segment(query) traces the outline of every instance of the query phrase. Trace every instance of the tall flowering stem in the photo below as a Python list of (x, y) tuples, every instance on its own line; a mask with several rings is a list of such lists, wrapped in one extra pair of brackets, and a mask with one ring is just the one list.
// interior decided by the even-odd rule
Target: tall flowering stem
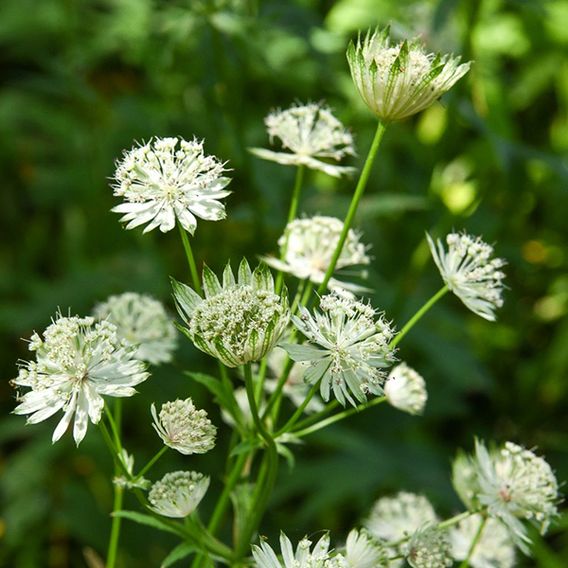
[(359, 179), (350, 205), (338, 243), (330, 263), (325, 274), (324, 278), (317, 291), (320, 295), (325, 292), (328, 283), (332, 276), (339, 258), (354, 218), (358, 208), (359, 203), (363, 195), (371, 172), (374, 161), (386, 129), (386, 124), (379, 120), (374, 138)]
[(202, 295), (202, 290), (200, 281), (195, 260), (191, 246), (188, 237), (187, 233), (183, 227), (179, 223), (178, 225), (179, 231), (186, 256), (190, 270), (192, 281), (194, 288), (199, 295)]
[(433, 305), (449, 291), (448, 287), (444, 286), (425, 303), (403, 327), (399, 333), (394, 337), (389, 346), (391, 348), (395, 348), (405, 336), (414, 326), (429, 310)]
[(484, 516), (474, 537), (470, 546), (467, 556), (460, 565), (459, 568), (469, 568), (470, 563), (470, 559), (471, 559), (480, 540), (484, 529), (487, 523), (487, 517)]

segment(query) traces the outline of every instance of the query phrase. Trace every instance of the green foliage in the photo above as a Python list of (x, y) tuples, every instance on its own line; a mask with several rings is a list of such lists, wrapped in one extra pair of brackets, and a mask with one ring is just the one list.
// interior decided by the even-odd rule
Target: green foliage
[[(376, 125), (350, 81), (344, 50), (358, 30), (397, 21), (392, 31), (400, 36), (421, 33), (430, 48), (459, 53), (475, 62), (471, 72), (440, 104), (388, 130), (356, 222), (374, 248), (368, 281), (374, 292), (373, 303), (402, 325), (440, 284), (424, 241), (424, 229), (436, 236), (461, 227), (496, 244), (497, 255), (508, 259), (506, 303), (494, 325), (468, 314), (458, 300), (448, 296), (406, 338), (400, 354), (428, 380), (429, 401), (424, 418), (410, 417), (381, 406), (312, 437), (309, 450), (296, 445), (294, 470), (282, 469), (262, 532), (275, 536), (280, 527), (295, 527), (299, 535), (317, 528), (345, 531), (367, 513), (373, 498), (401, 488), (426, 493), (442, 513), (452, 513), (458, 505), (449, 484), (448, 463), (459, 447), (471, 449), (474, 435), (539, 447), (562, 480), (568, 479), (568, 350), (568, 250), (566, 217), (568, 209), (568, 64), (566, 60), (568, 13), (565, 3), (506, 0), (399, 2), (395, 0), (343, 0), (339, 2), (248, 0), (153, 1), (147, 0), (50, 1), (3, 0), (0, 27), (4, 80), (0, 97), (0, 166), (2, 170), (0, 271), (1, 397), (4, 416), (0, 422), (1, 458), (0, 565), (24, 567), (82, 565), (87, 547), (103, 556), (110, 524), (112, 466), (99, 433), (92, 427), (79, 451), (69, 440), (50, 446), (50, 424), (25, 427), (22, 417), (7, 416), (15, 404), (8, 380), (16, 374), (15, 360), (27, 357), (26, 344), (19, 339), (45, 327), (58, 307), (84, 315), (109, 295), (129, 290), (152, 294), (170, 303), (168, 275), (189, 281), (179, 235), (123, 231), (110, 209), (115, 203), (107, 181), (122, 150), (154, 135), (204, 138), (206, 151), (230, 162), (233, 194), (227, 199), (227, 221), (200, 224), (191, 243), (197, 259), (219, 273), (227, 261), (275, 251), (293, 184), (293, 170), (251, 157), (246, 148), (267, 145), (262, 119), (272, 108), (300, 101), (325, 99), (356, 134), (360, 157), (351, 164), (360, 168)], [(192, 371), (190, 380), (175, 366), (163, 366), (140, 388), (146, 401), (191, 396), (207, 408), (220, 429), (221, 448), (230, 435), (211, 403), (210, 390), (218, 398), (230, 396), (205, 358), (181, 337), (181, 366)], [(120, 550), (122, 566), (169, 565), (191, 553), (169, 534), (143, 533), (126, 521)], [(344, 216), (355, 182), (309, 172), (299, 212)], [(146, 404), (133, 397), (126, 406), (126, 446), (142, 464), (160, 448)], [(538, 538), (534, 559), (525, 565), (555, 568), (568, 556), (566, 520), (546, 540)], [(176, 456), (178, 468), (221, 471), (222, 450), (189, 460)], [(211, 492), (221, 491), (213, 478)]]

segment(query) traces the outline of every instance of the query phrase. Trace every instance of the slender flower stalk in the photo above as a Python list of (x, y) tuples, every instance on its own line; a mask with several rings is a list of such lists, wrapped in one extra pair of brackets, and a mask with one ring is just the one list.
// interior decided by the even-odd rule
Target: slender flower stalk
[(323, 279), (317, 291), (320, 295), (324, 293), (336, 267), (355, 216), (361, 199), (364, 193), (372, 168), (374, 161), (382, 140), (386, 127), (384, 123), (379, 120), (374, 138), (365, 161), (363, 169), (360, 176), (344, 222), (343, 228), (336, 247), (326, 271)]
[(203, 294), (194, 255), (186, 231), (180, 223), (178, 226), (183, 246), (190, 271), (193, 286), (196, 292), (201, 296)]

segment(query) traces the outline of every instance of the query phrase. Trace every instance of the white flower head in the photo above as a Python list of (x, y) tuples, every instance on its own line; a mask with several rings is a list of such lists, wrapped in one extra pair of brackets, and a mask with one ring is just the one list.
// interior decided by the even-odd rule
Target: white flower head
[(176, 471), (165, 475), (161, 480), (153, 484), (148, 495), (148, 499), (154, 511), (163, 516), (174, 518), (184, 518), (193, 512), (198, 506), (207, 491), (210, 482), (210, 478), (200, 473), (193, 471)]
[(344, 558), (347, 568), (377, 568), (390, 566), (387, 554), (384, 548), (380, 545), (378, 541), (369, 536), (365, 530), (352, 529), (348, 535), (345, 546)]
[(407, 538), (421, 527), (427, 524), (436, 523), (438, 518), (432, 506), (426, 497), (408, 492), (401, 492), (391, 497), (384, 497), (377, 500), (364, 524), (371, 535), (379, 540), (394, 543)]
[(256, 568), (330, 568), (334, 565), (331, 560), (329, 551), (330, 539), (328, 534), (324, 534), (316, 544), (312, 547), (312, 543), (306, 536), (301, 540), (294, 551), (292, 544), (288, 537), (281, 532), (280, 541), (282, 560), (281, 562), (273, 549), (265, 541), (261, 542), (260, 546), (253, 545), (253, 557)]
[[(505, 526), (494, 519), (488, 518), (472, 554), (468, 559), (471, 568), (512, 568), (515, 564), (515, 548), (511, 538)], [(468, 556), (472, 544), (477, 534), (483, 518), (479, 515), (474, 515), (463, 520), (456, 526), (451, 528), (449, 534), (453, 557), (459, 561), (465, 560)]]
[[(288, 223), (278, 243), (283, 254), (283, 260), (271, 257), (264, 257), (265, 262), (277, 270), (291, 274), (299, 279), (308, 280), (315, 284), (321, 284), (331, 261), (343, 228), (343, 222), (337, 218), (324, 216), (315, 216), (310, 218), (296, 219)], [(358, 265), (366, 265), (370, 264), (370, 258), (367, 254), (368, 247), (360, 242), (360, 235), (354, 230), (350, 229), (336, 265), (336, 270)], [(345, 289), (354, 292), (365, 291), (362, 287), (331, 278), (328, 285), (330, 290), (338, 290)]]
[(451, 88), (470, 69), (470, 63), (460, 64), (460, 58), (449, 55), (426, 53), (418, 40), (405, 41), (396, 45), (391, 45), (388, 27), (382, 30), (368, 31), (364, 37), (359, 37), (356, 43), (350, 42), (347, 52), (347, 57), (353, 80), (360, 95), (369, 108), (382, 120), (387, 122), (401, 120), (424, 110)]
[(446, 532), (433, 526), (427, 526), (419, 529), (412, 535), (409, 542), (405, 547), (405, 554), (407, 561), (412, 568), (441, 568), (453, 566), (453, 560), (451, 554), (451, 545)]
[(286, 288), (279, 295), (275, 293), (273, 277), (265, 265), (261, 264), (252, 272), (246, 260), (242, 260), (238, 272), (238, 280), (234, 276), (229, 264), (225, 267), (221, 284), (213, 272), (206, 266), (203, 271), (203, 287), (206, 298), (201, 298), (196, 292), (186, 285), (173, 281), (174, 296), (179, 314), (188, 326), (183, 330), (197, 348), (215, 357), (227, 366), (232, 368), (254, 361), (258, 361), (271, 350), (287, 328), (290, 316)]
[(493, 258), (493, 247), (483, 242), (480, 238), (465, 234), (451, 233), (446, 238), (448, 249), (447, 253), (440, 239), (435, 242), (427, 233), (428, 243), (434, 260), (447, 287), (472, 311), (478, 315), (490, 321), (495, 321), (495, 309), (503, 305), (502, 295), (504, 274), (501, 269), (505, 264), (505, 260), (498, 258)]
[(367, 399), (367, 394), (383, 395), (384, 369), (394, 362), (394, 353), (388, 346), (395, 333), (390, 324), (368, 304), (334, 294), (321, 297), (319, 309), (314, 310), (313, 316), (305, 307), (300, 307), (300, 317), (294, 316), (293, 321), (298, 330), (307, 338), (308, 343), (301, 345), (286, 344), (282, 346), (294, 361), (309, 361), (310, 365), (305, 372), (304, 379), (307, 383), (313, 384), (322, 379), (320, 391), (323, 399), (328, 402), (332, 390), (336, 399), (344, 406), (348, 400), (354, 406)]
[(197, 224), (196, 218), (212, 221), (217, 221), (225, 218), (225, 206), (219, 201), (231, 193), (224, 188), (230, 183), (230, 178), (224, 177), (225, 167), (216, 157), (204, 155), (203, 142), (196, 139), (191, 141), (171, 137), (169, 138), (154, 138), (147, 143), (124, 152), (122, 160), (117, 163), (113, 186), (115, 196), (123, 198), (124, 202), (114, 207), (112, 211), (123, 214), (121, 221), (126, 222), (126, 229), (130, 229), (146, 224), (144, 233), (159, 227), (160, 231), (167, 232), (174, 228), (177, 220), (186, 231), (193, 234)]
[(131, 292), (109, 297), (105, 302), (97, 305), (93, 312), (94, 317), (101, 320), (105, 319), (116, 325), (120, 338), (137, 347), (135, 355), (137, 359), (155, 364), (171, 361), (173, 353), (177, 345), (177, 333), (174, 325), (161, 302), (149, 296)]
[(546, 531), (552, 519), (558, 515), (557, 506), (559, 499), (557, 480), (549, 464), (542, 458), (514, 443), (508, 442), (498, 451), (490, 452), (481, 441), (476, 440), (475, 456), (470, 458), (473, 474), (471, 482), (472, 497), (468, 505), (477, 505), (485, 508), (488, 514), (504, 523), (515, 542), (523, 551), (528, 552), (527, 544), (529, 540), (521, 520), (528, 520), (537, 526), (543, 534)]
[(271, 144), (275, 138), (280, 140), (282, 147), (291, 152), (277, 152), (261, 148), (251, 148), (252, 152), (261, 158), (285, 165), (305, 166), (311, 169), (319, 170), (331, 176), (336, 177), (353, 172), (354, 168), (334, 165), (323, 160), (328, 159), (339, 161), (347, 155), (355, 155), (352, 135), (332, 113), (330, 109), (322, 104), (311, 103), (304, 105), (295, 105), (286, 110), (277, 110), (266, 117), (265, 121)]
[(149, 378), (145, 364), (135, 358), (135, 348), (126, 345), (120, 340), (116, 326), (108, 321), (96, 322), (93, 318), (65, 317), (58, 313), (55, 320), (45, 330), (42, 338), (35, 332), (28, 347), (35, 352), (36, 360), (21, 362), (18, 377), (11, 382), (18, 387), (27, 387), (32, 389), (19, 398), (20, 403), (13, 412), (17, 414), (29, 414), (27, 423), (38, 423), (50, 417), (62, 409), (64, 413), (52, 436), (53, 442), (59, 440), (73, 419), (73, 435), (77, 445), (82, 441), (86, 433), (89, 419), (94, 424), (99, 423), (104, 405), (103, 395), (118, 397), (132, 396), (136, 392), (134, 387)]
[(388, 402), (394, 407), (411, 414), (422, 414), (427, 400), (427, 396), (426, 383), (422, 376), (404, 362), (402, 362), (391, 370), (384, 385), (384, 392)]
[(158, 416), (155, 405), (151, 404), (151, 411), (153, 418), (153, 426), (165, 445), (185, 455), (206, 453), (214, 447), (217, 429), (209, 419), (205, 410), (196, 408), (191, 398), (163, 403)]

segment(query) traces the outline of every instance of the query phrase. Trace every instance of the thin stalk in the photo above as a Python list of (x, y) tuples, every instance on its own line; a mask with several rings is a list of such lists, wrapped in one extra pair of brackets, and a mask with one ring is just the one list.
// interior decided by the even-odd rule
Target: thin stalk
[(444, 286), (425, 303), (403, 327), (399, 333), (392, 340), (389, 345), (389, 349), (394, 349), (419, 320), (426, 314), (433, 305), (449, 291), (448, 287)]
[(289, 420), (286, 423), (274, 436), (276, 438), (281, 435), (291, 430), (294, 425), (302, 415), (305, 409), (313, 397), (317, 392), (320, 386), (321, 378), (312, 386), (303, 402), (296, 410)]
[(462, 562), (458, 568), (469, 568), (469, 562), (472, 557), (476, 547), (481, 539), (482, 534), (487, 522), (487, 517), (484, 516), (474, 537), (471, 544), (466, 557)]
[(136, 480), (141, 478), (162, 456), (168, 449), (168, 446), (164, 445), (148, 462), (142, 469), (134, 478)]
[(377, 127), (373, 141), (370, 148), (363, 168), (353, 195), (339, 240), (323, 280), (318, 289), (318, 294), (325, 292), (328, 283), (335, 269), (354, 218), (357, 211), (360, 200), (363, 195), (372, 169), (373, 163), (380, 145), (386, 128), (385, 124), (379, 121)]
[(437, 526), (438, 529), (445, 529), (456, 524), (469, 517), (478, 513), (473, 511), (466, 511), (451, 518), (441, 522)]
[(387, 397), (377, 397), (369, 402), (351, 409), (339, 413), (301, 430), (293, 431), (294, 436), (299, 437), (303, 437), (326, 427), (360, 412), (377, 405), (385, 401)]
[(302, 297), (304, 289), (305, 286), (307, 281), (305, 280), (300, 280), (295, 296), (290, 309), (290, 310), (293, 315), (296, 311)]
[(183, 227), (178, 222), (178, 226), (182, 242), (188, 263), (192, 279), (193, 286), (196, 292), (200, 295), (202, 295), (202, 291), (201, 284), (199, 279), (198, 272), (195, 260), (190, 243), (188, 238), (187, 233)]
[(281, 394), (291, 369), (294, 363), (289, 357), (286, 361), (284, 368), (279, 379), (276, 387), (274, 391), (270, 397), (268, 401), (262, 417), (263, 421), (267, 417), (268, 417), (274, 405)]
[[(287, 221), (287, 225), (296, 217), (298, 208), (300, 195), (306, 166), (300, 165), (297, 167), (292, 197), (288, 213)], [(280, 292), (283, 282), (283, 272), (279, 270), (275, 285), (275, 290), (277, 294)], [(284, 259), (287, 251), (288, 243), (287, 235), (280, 251), (280, 260)]]

